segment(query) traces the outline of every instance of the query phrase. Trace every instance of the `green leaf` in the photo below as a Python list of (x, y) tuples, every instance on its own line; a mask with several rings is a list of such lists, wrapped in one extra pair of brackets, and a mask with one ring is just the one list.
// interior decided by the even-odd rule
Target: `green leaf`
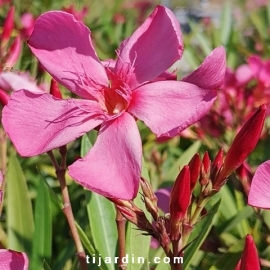
[(252, 215), (254, 212), (253, 208), (249, 207), (251, 206), (246, 206), (240, 211), (232, 218), (226, 222), (223, 222), (222, 227), (222, 233), (227, 232), (228, 232), (233, 229), (244, 220)]
[(220, 39), (222, 44), (226, 46), (229, 42), (230, 37), (231, 33), (232, 25), (232, 18), (233, 18), (231, 10), (231, 4), (228, 2), (227, 2), (224, 7), (221, 19), (221, 24), (220, 35), (221, 35)]
[(191, 47), (186, 47), (188, 48), (185, 48), (183, 56), (183, 60), (184, 60), (189, 64), (191, 69), (195, 69), (198, 68), (199, 64), (199, 62), (194, 51)]
[[(114, 205), (108, 200), (104, 197), (95, 193), (86, 190), (84, 191), (87, 203), (87, 211), (89, 219), (92, 238), (96, 249), (100, 255), (103, 260), (107, 257), (113, 258), (116, 253), (116, 248), (118, 236), (117, 232), (115, 219), (116, 217), (116, 213)], [(81, 154), (84, 155), (88, 152), (92, 145), (92, 143), (89, 138), (88, 135), (84, 135), (82, 139)], [(107, 264), (107, 269), (114, 269), (114, 264)]]
[(6, 174), (7, 186), (7, 210), (6, 208), (7, 216), (8, 240), (8, 248), (18, 251), (24, 251), (30, 254), (31, 246), (33, 239), (33, 234), (34, 228), (32, 208), (25, 177), (19, 162), (14, 153), (12, 153), (9, 159), (7, 175)]
[(210, 269), (211, 270), (222, 270), (235, 269), (236, 266), (239, 260), (243, 250), (244, 246), (245, 238), (242, 239), (234, 243), (228, 250)]
[[(113, 258), (115, 256), (118, 236), (117, 232), (115, 219), (116, 217), (116, 212), (114, 206), (110, 201), (103, 197), (87, 190), (85, 190), (85, 195), (87, 202), (87, 211), (90, 223), (90, 228), (93, 241), (95, 247), (103, 259), (107, 257)], [(108, 269), (114, 269), (114, 265), (107, 264)]]
[(200, 141), (196, 141), (178, 158), (179, 159), (175, 161), (173, 165), (164, 176), (164, 180), (166, 181), (166, 180), (170, 181), (175, 180), (177, 176), (179, 173), (179, 168), (181, 168), (189, 163), (189, 162), (192, 158), (198, 151), (201, 145), (201, 143)]
[(259, 10), (256, 12), (252, 12), (250, 15), (251, 20), (253, 24), (257, 30), (260, 35), (262, 39), (267, 40), (268, 40), (269, 36), (268, 38), (267, 24), (267, 20), (266, 19), (261, 12), (260, 13)]
[(43, 179), (40, 179), (37, 191), (36, 203), (35, 210), (35, 227), (33, 239), (32, 251), (30, 263), (30, 269), (37, 270), (35, 269), (40, 269), (44, 261), (44, 259), (49, 260), (51, 256), (52, 236), (52, 223), (50, 198), (50, 194), (47, 187), (44, 183)]
[(203, 33), (201, 29), (199, 29), (200, 25), (195, 24), (194, 22), (190, 21), (190, 25), (194, 35), (196, 37), (200, 47), (205, 55), (209, 55), (211, 52), (213, 48), (212, 47), (207, 36)]
[(88, 253), (89, 254), (96, 254), (97, 252), (92, 244), (89, 240), (88, 238), (82, 229), (77, 222), (76, 225), (78, 232), (79, 235), (83, 245), (86, 249), (86, 250)]
[(211, 209), (209, 215), (208, 215), (194, 227), (194, 229), (190, 237), (190, 241), (191, 241), (197, 237), (197, 239), (192, 243), (188, 246), (184, 253), (184, 260), (183, 269), (187, 269), (193, 258), (196, 252), (200, 247), (203, 242), (207, 236), (212, 226), (214, 219), (215, 215), (217, 212), (219, 208), (221, 200), (219, 200)]
[(43, 263), (43, 270), (51, 270), (51, 269), (46, 260), (44, 260)]
[[(134, 257), (135, 262), (134, 263), (130, 263), (129, 262), (127, 270), (149, 269), (149, 265), (147, 266), (142, 262), (138, 262), (138, 257), (144, 258), (144, 262), (148, 260), (148, 253), (149, 253), (151, 237), (150, 236), (142, 235), (141, 231), (137, 230), (136, 226), (132, 224), (129, 222), (127, 226), (126, 241), (126, 252), (130, 258)], [(145, 206), (141, 198), (140, 191), (139, 192), (137, 196), (134, 201), (137, 207), (138, 207), (144, 211), (149, 221), (151, 220), (150, 218), (150, 214), (145, 210)], [(143, 159), (142, 166), (142, 175), (145, 179), (149, 180), (149, 175)]]
[[(220, 191), (215, 196), (222, 199), (219, 212), (220, 216), (225, 223), (226, 224), (227, 224), (227, 220), (231, 220), (236, 216), (238, 215), (238, 211), (239, 211), (237, 208), (236, 201), (229, 188), (228, 189), (228, 185), (224, 185)], [(241, 224), (237, 224), (234, 228), (234, 230), (238, 233), (241, 238), (244, 237), (245, 234), (242, 228), (241, 229)], [(221, 226), (216, 228), (219, 234), (220, 233), (221, 234), (224, 227)]]

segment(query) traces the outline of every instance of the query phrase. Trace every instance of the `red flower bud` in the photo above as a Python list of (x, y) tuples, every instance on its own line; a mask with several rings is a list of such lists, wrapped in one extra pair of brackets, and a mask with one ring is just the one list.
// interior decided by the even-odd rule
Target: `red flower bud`
[(62, 99), (62, 95), (58, 86), (58, 84), (55, 79), (52, 78), (51, 81), (50, 90), (50, 94), (57, 98)]
[(205, 173), (208, 174), (210, 170), (211, 162), (211, 160), (210, 160), (208, 152), (206, 151), (203, 157), (202, 162), (203, 168)]
[(207, 151), (206, 151), (203, 157), (201, 169), (200, 174), (200, 182), (201, 186), (205, 186), (209, 181), (210, 179), (210, 175), (211, 161), (209, 157), (209, 155)]
[(171, 238), (172, 240), (176, 240), (179, 238), (180, 234), (180, 225), (184, 218), (190, 203), (191, 194), (190, 183), (190, 173), (189, 166), (185, 166), (181, 171), (178, 176), (175, 182), (171, 192), (170, 201), (170, 205), (171, 227)]
[(14, 24), (14, 6), (12, 6), (9, 10), (3, 26), (3, 31), (1, 36), (1, 40), (2, 44), (0, 45), (4, 46), (10, 38), (13, 30)]
[(247, 235), (244, 249), (241, 257), (241, 261), (238, 264), (236, 269), (243, 270), (260, 270), (260, 263), (257, 251), (256, 246), (251, 235)]
[(6, 92), (0, 89), (0, 102), (3, 106), (7, 105), (8, 101), (9, 101), (10, 97)]
[(197, 181), (200, 174), (201, 163), (199, 153), (195, 154), (189, 163), (190, 173), (190, 186), (191, 192), (192, 192), (195, 186)]
[(212, 180), (215, 179), (215, 178), (217, 174), (221, 168), (223, 164), (223, 159), (224, 153), (222, 147), (217, 154), (213, 162), (212, 161), (211, 174), (211, 178)]
[(219, 190), (225, 182), (227, 177), (235, 170), (241, 165), (248, 156), (254, 149), (260, 137), (266, 115), (266, 105), (261, 105), (257, 110), (247, 121), (243, 126), (236, 136), (226, 156), (223, 167), (220, 172), (213, 186), (214, 189)]

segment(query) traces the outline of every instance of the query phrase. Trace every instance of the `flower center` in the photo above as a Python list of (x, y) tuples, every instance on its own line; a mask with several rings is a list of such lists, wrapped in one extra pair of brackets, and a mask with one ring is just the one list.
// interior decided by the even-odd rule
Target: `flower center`
[(105, 111), (107, 111), (109, 115), (114, 115), (118, 114), (127, 109), (130, 100), (130, 96), (127, 90), (118, 86), (116, 88), (111, 85), (111, 87), (106, 88), (104, 91), (104, 106)]

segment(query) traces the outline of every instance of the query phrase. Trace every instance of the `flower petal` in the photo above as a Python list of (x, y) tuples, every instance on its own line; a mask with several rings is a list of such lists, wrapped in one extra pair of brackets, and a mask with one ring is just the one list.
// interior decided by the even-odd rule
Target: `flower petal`
[(183, 78), (182, 81), (191, 83), (196, 85), (201, 88), (208, 89), (216, 89), (222, 86), (222, 82), (223, 84), (226, 68), (226, 53), (223, 47), (218, 47), (212, 51), (210, 55), (208, 55), (198, 69), (197, 69), (190, 74)]
[(21, 90), (13, 93), (10, 100), (3, 110), (3, 118), (2, 120), (5, 130), (11, 139), (19, 153), (23, 156), (32, 156), (40, 154), (64, 145), (72, 141), (102, 123), (104, 117), (98, 103), (88, 100), (67, 99), (67, 100), (58, 99), (48, 94), (36, 94), (25, 90)]
[(141, 120), (159, 137), (161, 136), (172, 137), (178, 134), (183, 130), (197, 121), (208, 112), (218, 93), (214, 90), (207, 90), (199, 88), (198, 86), (183, 82), (173, 81), (164, 81), (162, 82), (156, 82), (144, 85), (133, 91), (132, 100), (128, 111)]
[(18, 252), (11, 250), (0, 249), (0, 254), (1, 270), (27, 270), (28, 268), (28, 259), (26, 254), (21, 252)]
[(26, 74), (18, 74), (11, 72), (4, 72), (0, 74), (0, 88), (1, 88), (7, 91), (10, 90), (15, 91), (23, 89), (26, 89), (30, 91), (30, 92), (43, 93), (45, 92), (40, 88), (39, 88), (35, 82), (30, 80), (30, 77)]
[(257, 169), (252, 180), (250, 191), (248, 197), (248, 204), (257, 207), (265, 209), (270, 209), (270, 160), (269, 160), (260, 165)]
[(153, 12), (139, 28), (134, 32), (132, 36), (124, 41), (120, 48), (119, 57), (116, 64), (116, 69), (118, 73), (122, 71), (126, 63), (134, 64), (134, 73), (130, 79), (130, 86), (134, 87), (148, 81), (153, 80), (170, 67), (177, 60), (182, 56), (183, 48), (183, 43), (179, 23), (172, 11), (163, 6), (157, 6)]
[(102, 125), (95, 145), (85, 157), (77, 161), (69, 167), (69, 175), (75, 179), (80, 184), (86, 188), (107, 197), (128, 200), (135, 198), (137, 194), (140, 178), (141, 169), (142, 147), (139, 132), (134, 118), (129, 113), (124, 113), (115, 120), (107, 122)]
[(32, 51), (39, 60), (43, 66), (55, 79), (77, 95), (87, 98), (96, 97), (101, 86), (108, 85), (108, 81), (106, 73), (95, 52), (90, 37), (90, 30), (83, 24), (75, 19), (73, 15), (59, 11), (52, 11), (41, 15), (37, 20), (31, 37), (28, 43)]
[(264, 67), (264, 63), (262, 59), (257, 55), (251, 55), (251, 56), (247, 58), (247, 61), (253, 73), (254, 77), (258, 77), (260, 72), (262, 71), (260, 70)]
[(157, 202), (158, 208), (160, 208), (165, 214), (168, 213), (169, 213), (169, 208), (170, 200), (171, 188), (161, 188), (156, 191), (155, 194), (157, 197)]

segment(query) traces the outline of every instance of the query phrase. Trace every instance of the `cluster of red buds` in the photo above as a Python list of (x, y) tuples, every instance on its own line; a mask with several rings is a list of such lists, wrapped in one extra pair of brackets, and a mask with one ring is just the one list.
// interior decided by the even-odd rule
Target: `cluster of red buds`
[[(140, 209), (131, 201), (126, 201), (111, 199), (115, 204), (117, 208), (125, 218), (134, 224), (141, 230), (157, 239), (168, 257), (181, 256), (185, 248), (188, 244), (189, 237), (195, 225), (203, 218), (202, 211), (205, 205), (212, 196), (219, 191), (226, 182), (228, 178), (245, 160), (255, 147), (260, 137), (266, 114), (266, 106), (262, 105), (258, 109), (243, 126), (235, 138), (225, 158), (223, 148), (218, 152), (212, 162), (207, 151), (201, 159), (198, 153), (194, 155), (189, 164), (183, 167), (176, 179), (172, 189), (170, 197), (169, 214), (162, 216), (159, 215), (157, 204), (157, 198), (146, 179), (141, 178), (141, 188), (144, 202), (147, 210), (153, 218), (153, 223), (148, 220), (144, 212)], [(200, 192), (198, 196), (193, 195), (193, 190), (197, 184), (200, 185)], [(172, 269), (181, 269), (176, 266), (172, 265)]]
[(0, 71), (5, 70), (3, 71), (8, 70), (12, 68), (14, 66), (18, 59), (21, 51), (21, 39), (19, 35), (13, 39), (12, 40), (12, 36), (14, 28), (14, 6), (12, 6), (9, 10), (6, 19), (5, 19), (2, 32), (0, 36), (0, 62), (1, 66)]
[[(0, 35), (0, 72), (5, 71), (10, 71), (18, 60), (21, 50), (22, 45), (21, 43), (21, 39), (19, 35), (13, 39), (12, 40), (12, 36), (14, 28), (14, 12), (15, 10), (13, 5), (9, 10), (3, 25), (2, 32)], [(0, 104), (5, 105), (6, 105), (9, 99), (9, 96), (4, 90), (0, 89)]]

